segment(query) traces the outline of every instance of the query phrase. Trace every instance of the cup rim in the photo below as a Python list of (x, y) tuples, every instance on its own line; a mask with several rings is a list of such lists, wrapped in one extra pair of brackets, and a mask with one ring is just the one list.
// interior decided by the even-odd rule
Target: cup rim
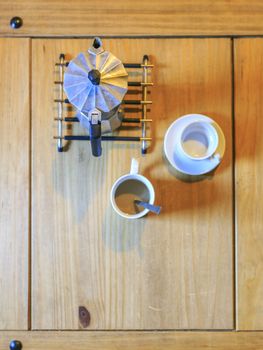
[(120, 210), (116, 203), (115, 198), (115, 194), (116, 190), (120, 184), (127, 180), (132, 179), (138, 180), (139, 181), (145, 184), (149, 191), (149, 202), (150, 204), (154, 204), (155, 196), (155, 192), (152, 183), (144, 176), (140, 174), (129, 174), (131, 173), (123, 175), (116, 180), (112, 186), (111, 191), (110, 197), (112, 206), (115, 211), (121, 216), (128, 219), (137, 219), (142, 217), (149, 213), (149, 209), (144, 208), (144, 210), (136, 214), (132, 215), (133, 214), (128, 214)]
[[(205, 121), (199, 120), (201, 121), (196, 121), (190, 122), (182, 128), (181, 132), (180, 133), (179, 142), (180, 149), (184, 156), (185, 156), (192, 160), (198, 161), (208, 159), (212, 157), (215, 153), (218, 147), (219, 139), (219, 137), (217, 131), (210, 121)], [(193, 125), (194, 124), (200, 124), (204, 125), (212, 130), (213, 134), (214, 135), (216, 139), (214, 147), (211, 149), (209, 153), (203, 156), (199, 157), (194, 157), (188, 154), (185, 150), (182, 145), (182, 136), (186, 129)]]

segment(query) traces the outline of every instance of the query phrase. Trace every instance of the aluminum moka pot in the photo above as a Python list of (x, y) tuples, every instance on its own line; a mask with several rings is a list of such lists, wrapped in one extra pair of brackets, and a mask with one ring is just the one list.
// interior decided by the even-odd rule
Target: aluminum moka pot
[(102, 42), (100, 38), (95, 38), (91, 47), (86, 52), (81, 53), (70, 62), (64, 74), (64, 90), (70, 103), (76, 107), (77, 111), (77, 117), (81, 123), (88, 131), (90, 138), (92, 153), (96, 157), (101, 156), (102, 151), (101, 142), (101, 135), (104, 133), (109, 133), (120, 127), (123, 116), (119, 107), (127, 91), (128, 79), (128, 75), (121, 61), (109, 52), (104, 50), (102, 46)]

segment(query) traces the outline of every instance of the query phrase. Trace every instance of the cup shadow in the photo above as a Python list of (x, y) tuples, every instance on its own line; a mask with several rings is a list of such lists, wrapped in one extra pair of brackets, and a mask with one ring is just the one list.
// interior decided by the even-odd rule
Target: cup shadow
[[(215, 185), (213, 180), (218, 168), (204, 175), (194, 176), (183, 174), (174, 169), (163, 154), (161, 160), (147, 167), (143, 173), (152, 183), (155, 190), (155, 204), (161, 206), (162, 210), (160, 214), (161, 217), (169, 215), (176, 212), (192, 212), (195, 208), (203, 209), (224, 200), (228, 194), (224, 191), (224, 187), (222, 187)], [(169, 179), (160, 179), (151, 175), (156, 172), (156, 168), (164, 163)], [(153, 214), (151, 220), (158, 219), (158, 217)], [(209, 186), (209, 190), (204, 188)]]
[(106, 210), (104, 218), (102, 225), (102, 239), (105, 246), (111, 249), (111, 251), (118, 253), (127, 252), (134, 250), (138, 252), (139, 256), (142, 257), (143, 255), (143, 251), (141, 243), (142, 235), (144, 231), (147, 216), (137, 219), (132, 220), (120, 217), (117, 213), (115, 213), (113, 208), (109, 205)]

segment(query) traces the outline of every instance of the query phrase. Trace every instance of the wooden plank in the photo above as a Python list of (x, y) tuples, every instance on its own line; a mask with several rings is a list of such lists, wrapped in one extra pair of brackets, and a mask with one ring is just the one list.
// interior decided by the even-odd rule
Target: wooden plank
[(90, 349), (97, 350), (113, 350), (124, 349), (131, 350), (135, 349), (146, 350), (204, 350), (258, 350), (262, 348), (263, 336), (263, 332), (102, 332), (98, 331), (92, 332), (80, 332), (76, 331), (66, 332), (43, 332), (35, 332), (0, 332), (0, 350), (7, 350), (11, 339), (19, 339), (22, 343), (24, 348), (28, 350), (37, 350), (41, 349), (58, 350), (58, 349), (69, 350), (73, 349), (82, 350)]
[[(155, 86), (152, 90), (153, 107), (150, 115), (153, 119), (153, 136), (155, 141), (148, 155), (141, 157), (139, 144), (103, 143), (103, 154), (101, 158), (92, 158), (89, 144), (74, 141), (65, 154), (58, 154), (52, 137), (56, 134), (56, 128), (52, 118), (56, 116), (56, 106), (52, 101), (55, 95), (53, 82), (56, 77), (54, 65), (61, 51), (72, 57), (89, 46), (89, 40), (35, 40), (33, 42), (33, 259), (33, 329), (81, 329), (78, 319), (78, 308), (83, 305), (89, 310), (91, 317), (90, 329), (232, 329), (233, 317), (232, 220), (231, 97), (231, 48), (229, 39), (139, 39), (105, 40), (104, 46), (125, 62), (138, 62), (147, 52), (156, 66), (153, 71)], [(222, 127), (227, 139), (227, 150), (224, 160), (214, 175), (205, 176), (201, 181), (190, 183), (175, 177), (163, 158), (163, 137), (168, 126), (178, 117), (189, 112), (199, 112), (212, 116)], [(132, 156), (140, 158), (142, 171), (152, 182), (156, 190), (156, 201), (163, 206), (163, 212), (159, 217), (152, 215), (140, 220), (128, 221), (117, 216), (111, 207), (109, 197), (110, 189), (115, 179), (129, 171)], [(74, 133), (86, 132), (74, 125)], [(133, 134), (126, 130), (121, 134)]]
[(263, 39), (254, 39), (246, 40), (244, 39), (235, 41), (235, 78), (236, 140), (236, 181), (237, 223), (238, 241), (237, 250), (238, 258), (237, 262), (238, 270), (238, 313), (237, 324), (239, 329), (246, 329), (250, 330), (259, 329), (263, 329), (263, 276), (262, 272), (263, 266), (263, 244), (262, 199), (263, 191), (261, 178), (263, 169), (262, 163), (263, 157), (263, 138), (262, 140), (263, 126), (262, 115), (263, 111), (261, 94), (263, 87), (263, 75), (262, 71), (263, 63)]
[(0, 132), (0, 163), (1, 167), (0, 176), (0, 201), (1, 205), (0, 216), (0, 329), (27, 329), (28, 281), (28, 238), (29, 206), (29, 39), (0, 39), (0, 119), (1, 123)]
[[(1, 14), (0, 35), (8, 35), (51, 36), (55, 35), (66, 36), (109, 35), (184, 35), (263, 35), (263, 5), (261, 0), (253, 0), (249, 2), (245, 0), (219, 0), (215, 1), (207, 0), (165, 0), (161, 1), (157, 0), (128, 0), (124, 1), (118, 0), (96, 0), (92, 1), (70, 0), (16, 0), (10, 1), (0, 0)], [(10, 27), (9, 23), (12, 16), (19, 16), (23, 18), (23, 26), (19, 29), (15, 30)]]

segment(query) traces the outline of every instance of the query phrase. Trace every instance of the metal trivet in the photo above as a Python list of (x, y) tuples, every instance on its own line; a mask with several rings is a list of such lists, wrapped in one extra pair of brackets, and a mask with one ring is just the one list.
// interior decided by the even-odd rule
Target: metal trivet
[[(128, 81), (128, 86), (133, 87), (142, 87), (142, 100), (123, 100), (121, 104), (128, 105), (142, 105), (142, 113), (141, 118), (136, 118), (124, 117), (122, 121), (122, 125), (117, 129), (120, 130), (124, 124), (130, 123), (141, 124), (141, 136), (120, 136), (102, 135), (101, 140), (104, 141), (118, 141), (141, 142), (141, 153), (146, 155), (147, 149), (147, 141), (151, 141), (153, 139), (147, 136), (147, 123), (151, 123), (152, 119), (147, 119), (147, 109), (148, 105), (152, 104), (153, 101), (147, 100), (148, 87), (153, 86), (153, 83), (148, 81), (148, 69), (155, 67), (151, 64), (149, 64), (149, 59), (147, 55), (143, 55), (142, 63), (129, 63), (123, 64), (125, 68), (134, 69), (142, 69), (142, 76), (141, 81)], [(65, 55), (60, 53), (59, 62), (54, 64), (59, 67), (59, 81), (55, 81), (54, 83), (59, 86), (59, 94), (58, 99), (53, 100), (58, 104), (58, 117), (56, 118), (58, 135), (53, 138), (57, 140), (57, 148), (59, 152), (63, 152), (65, 149), (63, 145), (63, 140), (68, 141), (72, 141), (76, 140), (81, 141), (89, 141), (91, 137), (80, 135), (63, 135), (64, 123), (79, 122), (78, 117), (64, 117), (63, 108), (63, 104), (70, 104), (69, 100), (64, 98), (63, 86), (64, 80), (64, 68), (68, 66), (69, 62), (65, 60)], [(124, 112), (128, 114), (128, 111)]]

